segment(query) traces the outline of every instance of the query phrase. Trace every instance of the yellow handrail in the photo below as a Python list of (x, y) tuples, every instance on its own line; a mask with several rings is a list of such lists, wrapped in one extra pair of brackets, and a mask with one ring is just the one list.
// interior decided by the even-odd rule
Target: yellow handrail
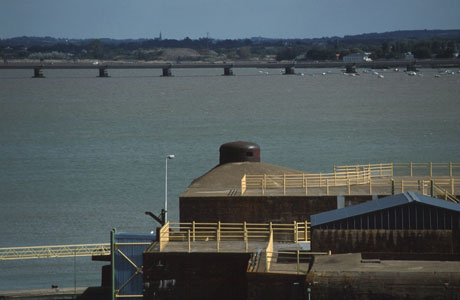
[[(395, 168), (408, 168), (409, 172), (409, 176), (413, 176), (414, 169), (419, 168), (428, 168), (431, 177), (433, 177), (433, 169), (443, 169), (447, 170), (450, 178), (431, 178), (436, 181), (450, 180), (450, 191), (453, 195), (455, 188), (453, 182), (455, 178), (453, 175), (455, 169), (460, 168), (460, 163), (411, 163), (388, 163), (342, 166), (334, 166), (334, 172), (330, 173), (308, 174), (309, 173), (289, 174), (269, 174), (255, 175), (245, 174), (241, 181), (242, 196), (246, 194), (248, 190), (260, 190), (263, 196), (268, 189), (278, 190), (282, 190), (282, 194), (286, 195), (288, 189), (302, 189), (307, 196), (309, 189), (314, 188), (325, 189), (326, 195), (330, 195), (330, 189), (336, 187), (347, 187), (349, 196), (352, 190), (351, 186), (368, 185), (368, 193), (372, 194), (375, 187), (384, 185), (391, 186), (391, 178), (394, 178)], [(402, 182), (403, 179), (398, 179), (404, 192), (404, 183), (410, 185), (409, 181)]]
[(219, 251), (221, 241), (242, 241), (247, 244), (250, 241), (268, 241), (272, 234), (275, 241), (290, 242), (304, 242), (310, 240), (310, 236), (311, 224), (307, 221), (302, 222), (296, 222), (288, 224), (264, 223), (223, 223), (219, 222), (213, 223), (199, 223), (195, 222), (187, 223), (166, 223), (160, 230), (159, 242), (160, 248), (160, 252), (163, 251), (168, 244), (174, 242), (187, 242), (191, 250), (190, 244), (197, 241), (203, 242), (216, 241), (216, 250)]
[(369, 169), (371, 172), (371, 176), (394, 176), (395, 170), (405, 170), (407, 171), (405, 175), (410, 176), (414, 176), (414, 172), (417, 168), (420, 173), (420, 169), (424, 169), (426, 176), (432, 176), (435, 171), (438, 173), (443, 172), (443, 175), (452, 177), (457, 169), (460, 169), (460, 163), (451, 162), (443, 163), (435, 163), (431, 162), (423, 163), (411, 162), (406, 163), (392, 163), (370, 164), (345, 165), (341, 166), (334, 166), (334, 171), (358, 170)]

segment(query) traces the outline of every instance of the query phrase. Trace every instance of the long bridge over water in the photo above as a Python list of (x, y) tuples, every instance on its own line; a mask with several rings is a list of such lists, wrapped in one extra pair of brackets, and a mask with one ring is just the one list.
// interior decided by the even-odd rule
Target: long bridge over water
[(218, 63), (210, 62), (188, 63), (142, 63), (138, 62), (130, 63), (128, 62), (92, 63), (6, 63), (0, 64), (0, 69), (30, 69), (34, 71), (33, 78), (44, 78), (43, 70), (48, 69), (94, 69), (99, 71), (99, 77), (109, 77), (108, 69), (162, 69), (162, 76), (172, 76), (172, 69), (224, 69), (223, 75), (233, 75), (233, 69), (239, 68), (284, 69), (284, 74), (288, 75), (295, 74), (295, 68), (305, 69), (320, 68), (345, 68), (348, 73), (355, 73), (357, 68), (379, 69), (386, 68), (406, 68), (407, 71), (414, 71), (418, 68), (447, 68), (460, 67), (460, 59), (428, 59), (426, 60), (393, 60), (371, 61), (355, 62), (333, 61), (309, 62), (298, 62), (294, 61), (284, 62), (224, 62)]

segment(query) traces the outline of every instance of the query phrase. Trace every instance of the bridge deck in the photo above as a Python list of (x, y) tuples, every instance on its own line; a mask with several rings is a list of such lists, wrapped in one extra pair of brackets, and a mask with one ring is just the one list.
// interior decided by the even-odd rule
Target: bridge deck
[(290, 61), (286, 62), (233, 62), (205, 63), (201, 62), (193, 63), (174, 63), (164, 62), (158, 63), (122, 62), (102, 62), (97, 64), (89, 63), (69, 63), (65, 62), (53, 63), (44, 62), (30, 63), (0, 63), (0, 69), (33, 69), (38, 67), (42, 69), (97, 69), (101, 68), (114, 69), (156, 69), (171, 68), (178, 69), (201, 68), (284, 68), (288, 67), (303, 68), (341, 68), (347, 66), (355, 66), (359, 68), (382, 68), (405, 67), (408, 65), (414, 65), (421, 68), (454, 67), (460, 67), (460, 59), (429, 59), (427, 60), (408, 61), (406, 60), (388, 60), (364, 62), (355, 62), (355, 63), (339, 61), (303, 62)]

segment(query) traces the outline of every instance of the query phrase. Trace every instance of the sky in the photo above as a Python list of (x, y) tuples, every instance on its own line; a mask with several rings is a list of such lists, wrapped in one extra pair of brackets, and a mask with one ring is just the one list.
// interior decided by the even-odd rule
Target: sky
[(282, 38), (312, 38), (351, 35), (364, 33), (424, 29), (460, 29), (460, 0), (0, 0), (0, 39), (21, 36), (49, 36), (59, 38), (110, 38), (119, 39), (156, 38), (161, 31), (163, 38), (180, 39), (187, 37), (194, 39), (207, 36), (218, 39), (231, 39), (257, 37)]

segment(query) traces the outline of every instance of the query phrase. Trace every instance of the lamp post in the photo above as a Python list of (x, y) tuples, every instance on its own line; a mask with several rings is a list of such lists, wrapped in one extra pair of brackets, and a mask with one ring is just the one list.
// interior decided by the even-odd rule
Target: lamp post
[(167, 183), (168, 179), (168, 161), (169, 159), (173, 159), (176, 156), (173, 154), (171, 154), (167, 156), (165, 160), (165, 194), (164, 213), (164, 222), (166, 225), (168, 218), (168, 212), (167, 203), (168, 205), (167, 199), (168, 187)]

